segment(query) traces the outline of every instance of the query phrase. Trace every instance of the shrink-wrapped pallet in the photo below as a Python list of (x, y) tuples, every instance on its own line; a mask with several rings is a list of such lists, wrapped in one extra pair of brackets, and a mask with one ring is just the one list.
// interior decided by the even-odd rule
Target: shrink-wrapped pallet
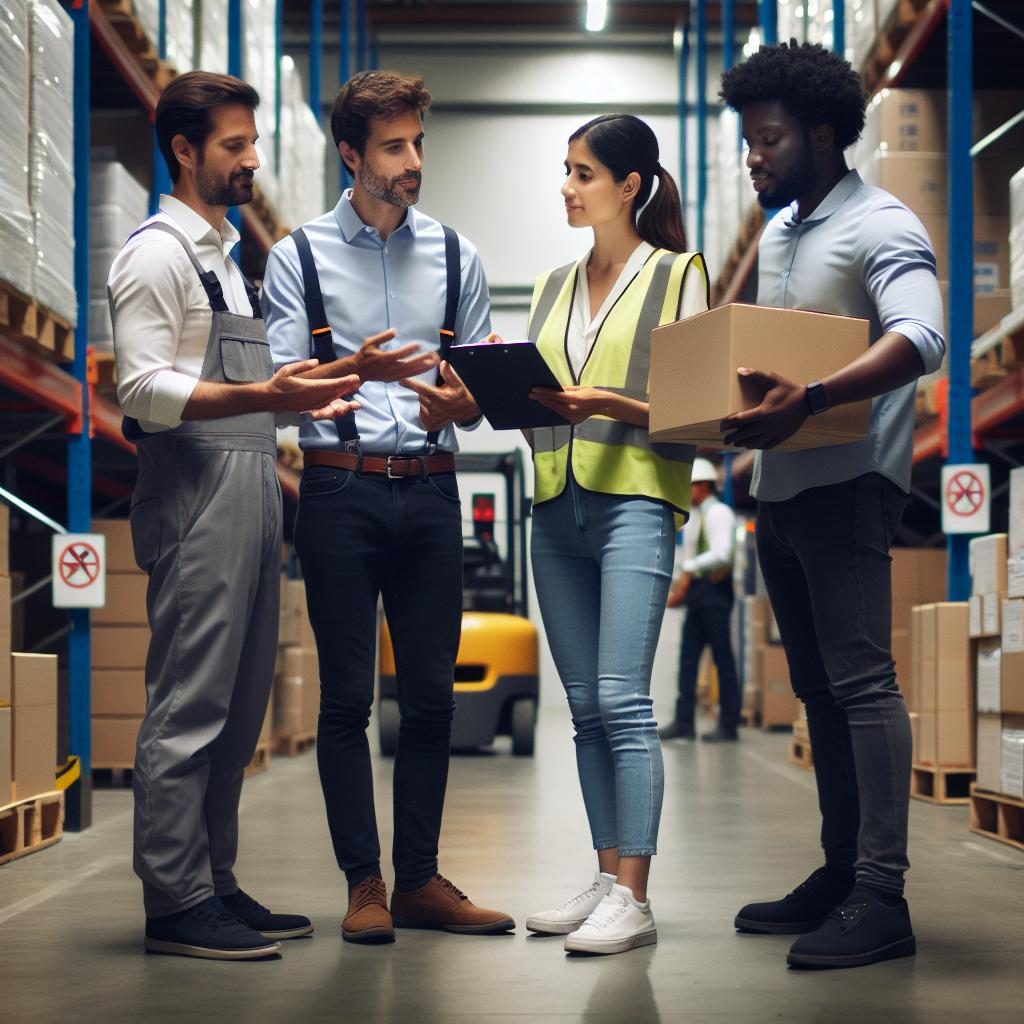
[(4, 81), (6, 102), (0, 106), (0, 254), (0, 278), (23, 293), (32, 291), (33, 234), (29, 195), (29, 130), (28, 126), (29, 60), (28, 16), (26, 5), (20, 0), (0, 0), (0, 76)]
[(30, 28), (29, 164), (30, 170), (30, 206), (33, 218), (35, 249), (32, 292), (39, 302), (72, 324), (76, 323), (77, 311), (74, 271), (74, 221), (73, 78), (74, 56), (72, 22), (55, 0), (31, 0), (29, 6)]
[(301, 80), (291, 59), (286, 56), (281, 61), (282, 108), (281, 113), (281, 165), (279, 171), (279, 211), (284, 222), (296, 227), (324, 213), (326, 139), (320, 124), (304, 100)]
[(1014, 309), (1024, 309), (1024, 167), (1010, 179), (1009, 257), (1010, 261), (1009, 275), (1012, 305)]
[[(226, 73), (228, 69), (228, 4), (224, 2), (217, 3), (206, 0), (200, 5), (200, 25), (199, 66), (204, 72)], [(272, 38), (266, 42), (272, 46)], [(247, 68), (243, 77), (247, 77)]]

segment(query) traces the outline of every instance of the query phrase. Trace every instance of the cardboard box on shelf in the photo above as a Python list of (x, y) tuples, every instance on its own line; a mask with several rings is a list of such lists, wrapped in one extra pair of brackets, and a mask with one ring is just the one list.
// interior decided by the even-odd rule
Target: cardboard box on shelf
[(4, 806), (13, 800), (12, 769), (13, 754), (12, 745), (12, 711), (9, 705), (0, 706), (0, 806)]
[[(758, 405), (763, 395), (740, 380), (735, 370), (739, 366), (770, 369), (792, 380), (816, 380), (845, 365), (868, 349), (868, 322), (859, 319), (800, 311), (731, 304), (653, 330), (650, 379), (650, 435), (654, 441), (695, 443), (707, 447), (724, 448), (719, 422), (729, 413)], [(847, 443), (864, 437), (870, 419), (870, 402), (837, 406), (809, 420), (781, 449), (795, 449)]]
[(146, 595), (149, 577), (140, 571), (130, 572), (108, 573), (106, 577), (106, 606), (94, 609), (91, 614), (91, 622), (95, 625), (147, 625)]
[(1009, 479), (1008, 538), (1008, 559), (1024, 558), (1024, 466), (1010, 470)]
[(145, 672), (141, 669), (104, 669), (91, 671), (91, 709), (94, 716), (108, 716), (112, 715), (141, 717), (146, 712), (146, 699)]
[[(1006, 289), (1000, 289), (994, 292), (974, 295), (972, 334), (976, 339), (998, 325), (1011, 309), (1010, 291)], [(948, 283), (942, 279), (938, 283), (944, 311), (946, 337), (949, 338), (949, 306)]]
[(973, 718), (961, 711), (921, 711), (920, 715), (919, 734), (919, 759), (922, 764), (949, 767), (969, 767), (974, 765), (974, 731)]
[(1000, 790), (1003, 794), (1019, 799), (1024, 799), (1024, 731), (1004, 728), (1001, 747)]
[(1001, 709), (1001, 674), (1002, 652), (1000, 641), (996, 638), (979, 640), (977, 644), (976, 661), (976, 708), (979, 713), (999, 713)]
[(92, 521), (92, 532), (102, 534), (106, 539), (106, 552), (107, 564), (106, 569), (107, 573), (140, 572), (139, 567), (136, 563), (129, 519), (97, 519)]
[[(974, 221), (974, 283), (976, 292), (985, 293), (1009, 288), (1010, 276), (1009, 227), (1006, 214), (975, 216)], [(949, 260), (948, 256), (949, 224), (948, 215), (944, 214), (917, 214), (930, 238), (935, 253), (938, 279), (944, 281), (949, 280)]]
[(1024, 555), (1009, 557), (1007, 565), (1007, 595), (1012, 598), (1024, 598)]
[(14, 799), (21, 800), (54, 790), (57, 756), (57, 656), (14, 652), (11, 657), (12, 671), (12, 767)]
[(998, 714), (979, 713), (976, 720), (976, 783), (978, 788), (998, 793), (1000, 784), (1001, 749), (1002, 729), (1002, 716)]
[(1017, 599), (1004, 599), (1002, 603), (1001, 630), (1001, 641), (1003, 649), (1012, 654), (1024, 652), (1024, 601)]
[(92, 745), (92, 760), (94, 766), (106, 768), (131, 768), (134, 764), (138, 732), (142, 719), (138, 716), (93, 716), (91, 723)]
[(799, 716), (800, 702), (793, 693), (784, 648), (776, 645), (765, 645), (759, 649), (759, 670), (761, 681), (761, 714), (762, 726), (766, 728), (777, 726), (790, 725)]
[(145, 669), (151, 630), (145, 626), (98, 626), (92, 630), (91, 643), (91, 661), (93, 669)]
[(1000, 673), (1001, 678), (999, 710), (1005, 714), (1024, 714), (1024, 653), (1002, 651)]
[(976, 537), (969, 542), (969, 563), (972, 579), (972, 595), (996, 594), (1007, 594), (1007, 534), (1000, 533)]

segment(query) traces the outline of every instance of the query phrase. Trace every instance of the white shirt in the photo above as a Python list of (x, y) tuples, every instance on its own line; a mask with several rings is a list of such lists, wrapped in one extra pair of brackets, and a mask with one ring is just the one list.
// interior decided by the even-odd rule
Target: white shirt
[[(637, 275), (656, 248), (649, 243), (642, 240), (630, 256), (597, 313), (592, 315), (587, 272), (587, 267), (593, 250), (588, 250), (577, 264), (577, 285), (568, 327), (567, 352), (573, 375), (578, 379), (606, 318), (622, 294)], [(702, 275), (696, 272), (684, 274), (680, 318), (684, 319), (706, 309), (706, 293)]]
[[(734, 543), (735, 515), (732, 509), (713, 495), (709, 495), (701, 505), (694, 504), (683, 534), (681, 563), (677, 565), (677, 570), (696, 576), (707, 576), (719, 569), (731, 566), (734, 559)], [(708, 550), (698, 554), (697, 549), (702, 520)]]
[[(212, 323), (212, 310), (197, 273), (179, 242), (164, 231), (146, 231), (130, 239), (115, 258), (106, 282), (111, 302), (118, 399), (125, 414), (138, 420), (144, 431), (156, 432), (177, 426), (201, 374)], [(251, 317), (252, 309), (240, 270), (228, 254), (239, 240), (239, 233), (226, 219), (219, 231), (189, 207), (170, 195), (160, 196), (160, 212), (143, 223), (165, 222), (185, 235), (204, 270), (213, 271), (221, 283), (226, 303), (232, 312)]]

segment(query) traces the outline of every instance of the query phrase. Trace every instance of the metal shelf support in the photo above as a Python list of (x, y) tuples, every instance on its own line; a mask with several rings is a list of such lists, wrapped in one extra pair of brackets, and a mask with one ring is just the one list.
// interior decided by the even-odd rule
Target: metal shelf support
[(759, 0), (759, 20), (763, 45), (773, 45), (777, 43), (778, 39), (777, 14), (777, 0)]
[(833, 51), (841, 57), (845, 57), (845, 0), (833, 0)]

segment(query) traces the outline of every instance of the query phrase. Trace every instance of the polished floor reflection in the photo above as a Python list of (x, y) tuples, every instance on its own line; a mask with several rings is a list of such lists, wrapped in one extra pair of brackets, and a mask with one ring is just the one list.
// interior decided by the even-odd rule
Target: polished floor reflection
[[(515, 935), (472, 937), (401, 931), (394, 946), (360, 947), (342, 943), (343, 882), (333, 865), (313, 754), (274, 760), (269, 772), (248, 780), (243, 797), (240, 881), (254, 896), (276, 908), (310, 914), (318, 929), (313, 939), (285, 943), (280, 961), (229, 964), (142, 955), (140, 898), (130, 862), (131, 799), (127, 790), (98, 791), (95, 828), (0, 870), (0, 1021), (139, 1020), (461, 1022), (850, 1021), (1018, 1020), (1024, 1003), (1024, 855), (968, 833), (967, 810), (913, 803), (910, 898), (920, 952), (916, 959), (845, 972), (796, 972), (785, 968), (786, 937), (740, 936), (730, 927), (734, 912), (745, 900), (781, 894), (817, 865), (813, 777), (786, 762), (786, 736), (746, 732), (738, 745), (668, 744), (666, 804), (651, 891), (660, 944), (611, 958), (567, 957), (558, 938), (528, 937), (521, 927), (526, 916), (587, 886), (593, 871), (566, 715), (553, 707), (544, 711), (534, 760), (513, 759), (507, 752), (454, 757), (442, 847), (442, 871), (479, 903), (511, 912), (521, 924)], [(390, 762), (377, 761), (377, 797), (385, 850), (390, 842)]]

